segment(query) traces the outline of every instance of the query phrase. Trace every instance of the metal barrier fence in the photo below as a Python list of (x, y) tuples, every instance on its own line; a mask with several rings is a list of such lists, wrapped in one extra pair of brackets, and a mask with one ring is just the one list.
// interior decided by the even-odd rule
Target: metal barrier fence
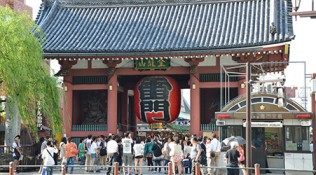
[[(194, 168), (195, 172), (192, 174), (197, 175), (201, 175), (201, 172), (205, 172), (202, 174), (208, 174), (206, 169), (215, 169), (219, 170), (222, 169), (228, 171), (226, 170), (233, 169), (244, 170), (250, 175), (254, 173), (256, 175), (260, 175), (262, 170), (263, 171), (269, 170), (282, 171), (284, 175), (287, 172), (292, 174), (296, 174), (299, 173), (304, 175), (316, 173), (316, 171), (314, 170), (305, 170), (291, 169), (269, 168), (260, 168), (260, 164), (255, 164), (255, 167), (251, 167), (247, 168), (247, 167), (242, 168), (238, 167), (218, 167), (212, 166), (208, 167), (206, 166), (202, 166), (198, 163), (195, 163)], [(138, 168), (162, 168), (160, 169), (166, 168), (167, 170), (167, 174), (169, 175), (173, 175), (172, 164), (170, 161), (167, 166), (120, 166), (116, 161), (112, 166), (106, 165), (107, 168), (113, 168), (113, 175), (119, 175), (120, 173), (120, 168), (129, 168), (133, 169)], [(8, 168), (9, 170), (9, 175), (14, 175), (13, 166), (15, 165), (11, 161), (9, 165), (0, 165), (0, 168)], [(62, 175), (66, 175), (66, 170), (67, 166), (65, 165), (56, 165), (52, 166), (48, 166), (46, 167), (61, 168), (61, 173)], [(68, 168), (72, 167), (70, 166), (83, 168), (90, 167), (98, 167), (101, 165), (72, 165), (68, 166)], [(33, 167), (38, 168), (41, 166), (37, 165), (19, 165), (18, 168), (29, 167)], [(88, 174), (92, 174), (90, 173), (88, 172)]]

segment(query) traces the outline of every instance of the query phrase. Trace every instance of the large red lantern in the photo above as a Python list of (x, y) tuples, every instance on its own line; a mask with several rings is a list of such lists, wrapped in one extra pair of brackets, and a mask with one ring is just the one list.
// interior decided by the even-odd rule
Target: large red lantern
[(135, 113), (138, 118), (144, 122), (151, 124), (152, 123), (169, 123), (175, 120), (178, 116), (180, 111), (181, 99), (181, 94), (180, 89), (177, 83), (173, 78), (166, 76), (150, 76), (142, 79), (138, 82), (135, 88), (134, 98), (135, 106)]

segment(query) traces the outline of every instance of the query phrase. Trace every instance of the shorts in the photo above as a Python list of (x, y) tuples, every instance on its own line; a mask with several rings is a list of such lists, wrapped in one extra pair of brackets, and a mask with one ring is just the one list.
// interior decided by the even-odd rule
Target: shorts
[(143, 155), (139, 156), (135, 156), (136, 159), (140, 159), (144, 157)]
[(123, 158), (122, 156), (123, 161), (123, 165), (126, 166), (132, 166), (133, 162), (132, 161), (133, 157), (132, 154), (123, 154)]
[(20, 156), (13, 156), (14, 160), (19, 160), (20, 158)]

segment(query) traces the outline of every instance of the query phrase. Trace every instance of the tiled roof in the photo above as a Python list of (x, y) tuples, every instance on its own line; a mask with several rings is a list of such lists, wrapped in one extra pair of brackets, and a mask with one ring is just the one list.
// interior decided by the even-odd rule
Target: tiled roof
[(38, 16), (37, 23), (43, 30), (46, 34), (46, 41), (43, 45), (45, 53), (94, 53), (115, 54), (134, 53), (169, 52), (188, 51), (197, 52), (201, 50), (208, 50), (235, 49), (249, 47), (254, 47), (285, 42), (290, 41), (294, 37), (292, 25), (292, 17), (287, 14), (292, 8), (291, 0), (241, 0), (237, 1), (227, 0), (222, 1), (216, 0), (125, 0), (111, 0), (107, 1), (95, 0), (44, 0)]

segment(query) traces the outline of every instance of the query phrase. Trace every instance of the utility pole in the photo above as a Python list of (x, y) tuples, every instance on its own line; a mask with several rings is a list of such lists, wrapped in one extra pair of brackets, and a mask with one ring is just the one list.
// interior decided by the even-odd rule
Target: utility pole
[[(251, 164), (252, 164), (251, 160), (252, 158), (251, 141), (252, 137), (251, 139), (251, 65), (248, 61), (246, 64), (246, 168), (248, 168), (252, 166)], [(247, 175), (250, 175), (251, 174), (251, 170), (247, 169), (247, 171), (246, 169)]]

